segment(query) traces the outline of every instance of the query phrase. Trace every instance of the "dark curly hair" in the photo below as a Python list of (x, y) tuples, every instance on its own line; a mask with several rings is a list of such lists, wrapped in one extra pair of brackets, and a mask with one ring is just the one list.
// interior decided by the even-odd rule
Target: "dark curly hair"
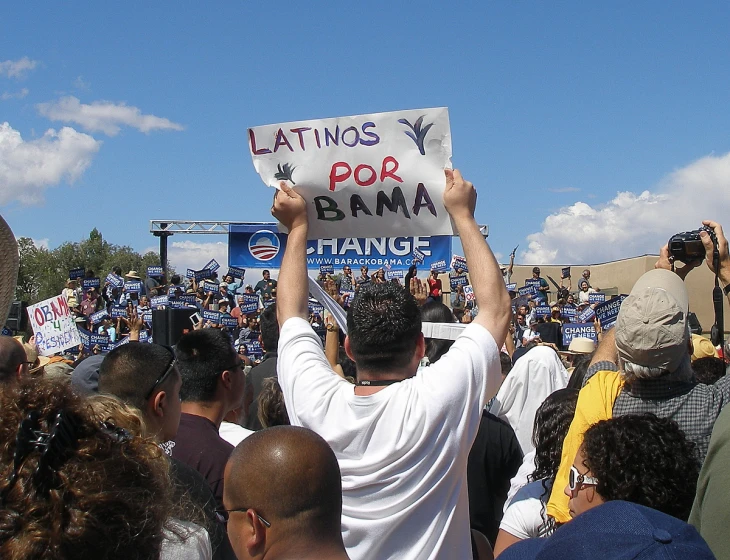
[(596, 492), (606, 501), (619, 500), (628, 501), (652, 508), (685, 521), (688, 519), (695, 495), (700, 466), (696, 447), (673, 420), (657, 417), (651, 414), (630, 414), (598, 422), (586, 431), (581, 449), (585, 466), (598, 481)]
[(546, 479), (552, 480), (556, 474), (560, 465), (563, 442), (574, 416), (579, 392), (578, 390), (565, 388), (553, 392), (545, 399), (536, 412), (533, 430), (532, 441), (535, 448), (535, 469), (530, 477), (530, 481)]
[[(7, 560), (84, 558), (152, 560), (159, 557), (163, 536), (163, 527), (172, 510), (169, 462), (153, 440), (140, 437), (122, 436), (101, 425), (100, 419), (90, 405), (74, 394), (67, 383), (34, 379), (0, 392), (0, 487), (4, 500), (0, 513), (0, 557)], [(58, 413), (62, 412), (76, 427), (77, 440), (64, 447), (51, 474), (42, 479), (54, 481), (44, 488), (34, 474), (41, 460), (41, 451), (31, 451), (18, 470), (15, 485), (8, 485), (14, 470), (16, 438), (21, 423), (31, 412), (37, 415), (40, 431), (49, 433)]]
[(402, 288), (389, 282), (380, 284), (372, 284), (359, 290), (348, 311), (347, 317), (348, 335), (353, 356), (359, 370), (375, 372), (386, 372), (406, 367), (412, 358), (421, 330), (421, 317), (419, 308), (414, 297)]

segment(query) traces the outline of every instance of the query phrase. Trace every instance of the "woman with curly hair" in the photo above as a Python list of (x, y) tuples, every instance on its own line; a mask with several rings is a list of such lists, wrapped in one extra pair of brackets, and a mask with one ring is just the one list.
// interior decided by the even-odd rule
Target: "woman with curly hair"
[(29, 380), (13, 388), (5, 388), (0, 393), (0, 559), (9, 560), (92, 558), (97, 559), (158, 559), (163, 541), (163, 530), (172, 510), (171, 493), (167, 459), (154, 440), (137, 436), (104, 420), (80, 397), (74, 394), (68, 384), (42, 380)]
[(536, 411), (532, 440), (535, 447), (534, 463), (535, 469), (528, 478), (528, 483), (517, 492), (506, 508), (501, 524), (494, 551), (496, 556), (517, 541), (530, 538), (547, 536), (554, 531), (555, 526), (546, 514), (546, 504), (549, 497), (554, 477), (559, 468), (563, 441), (573, 419), (579, 391), (567, 388), (558, 390), (549, 395)]
[(632, 502), (652, 508), (685, 521), (688, 519), (694, 498), (700, 468), (696, 447), (674, 421), (649, 414), (620, 416), (599, 422), (588, 429), (570, 470), (569, 483), (564, 492), (569, 496), (570, 516), (574, 517), (607, 501), (620, 500)]

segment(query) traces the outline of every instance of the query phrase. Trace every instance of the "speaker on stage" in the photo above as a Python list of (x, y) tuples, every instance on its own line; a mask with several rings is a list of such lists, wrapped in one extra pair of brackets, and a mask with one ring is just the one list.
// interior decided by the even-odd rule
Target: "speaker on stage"
[(28, 305), (26, 302), (14, 301), (11, 305), (8, 317), (5, 326), (14, 331), (24, 331), (27, 329), (28, 323), (27, 309)]
[(193, 330), (193, 325), (190, 320), (191, 316), (199, 311), (195, 308), (185, 309), (169, 309), (159, 310), (152, 310), (152, 321), (153, 339), (156, 344), (174, 346), (184, 334)]

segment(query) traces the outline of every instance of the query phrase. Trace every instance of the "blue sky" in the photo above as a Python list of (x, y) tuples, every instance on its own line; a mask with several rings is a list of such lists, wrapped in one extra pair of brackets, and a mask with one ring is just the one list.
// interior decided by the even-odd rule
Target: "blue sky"
[[(449, 106), (455, 164), (480, 192), (477, 220), (490, 226), (492, 247), (503, 257), (519, 243), (517, 262), (583, 264), (653, 252), (674, 232), (696, 228), (703, 217), (723, 220), (730, 210), (730, 5), (726, 2), (451, 2), (407, 3), (373, 1), (357, 3), (325, 2), (301, 3), (208, 2), (204, 4), (76, 2), (70, 5), (11, 3), (3, 9), (4, 36), (0, 48), (0, 211), (18, 236), (28, 236), (50, 246), (80, 239), (97, 226), (108, 241), (144, 250), (157, 245), (149, 230), (150, 218), (244, 221), (268, 221), (272, 195), (255, 172), (247, 149), (246, 128), (263, 124), (423, 107)], [(213, 255), (225, 255), (225, 237), (174, 236), (171, 259), (177, 267), (201, 266)]]

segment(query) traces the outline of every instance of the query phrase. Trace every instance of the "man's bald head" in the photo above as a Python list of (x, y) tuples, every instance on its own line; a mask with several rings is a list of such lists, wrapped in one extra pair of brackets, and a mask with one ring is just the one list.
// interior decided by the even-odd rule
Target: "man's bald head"
[(342, 491), (340, 470), (334, 453), (324, 439), (312, 431), (305, 428), (290, 426), (278, 426), (256, 432), (248, 437), (237, 446), (228, 461), (225, 482), (225, 500), (227, 508), (251, 507), (272, 523), (292, 522), (292, 529), (301, 528), (317, 538), (341, 540)]
[(27, 360), (26, 352), (22, 344), (14, 338), (9, 336), (0, 336), (0, 383), (13, 383), (17, 380), (17, 376), (24, 364)]

